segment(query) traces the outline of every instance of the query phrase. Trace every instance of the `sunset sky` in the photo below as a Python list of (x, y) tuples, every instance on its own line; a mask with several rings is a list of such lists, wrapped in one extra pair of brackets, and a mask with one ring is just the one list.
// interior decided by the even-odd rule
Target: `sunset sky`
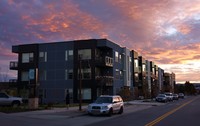
[(153, 61), (166, 72), (174, 72), (176, 75), (176, 79), (177, 83), (186, 81), (195, 82), (200, 82), (200, 0), (0, 0), (0, 68), (1, 78), (12, 78), (17, 76), (15, 71), (9, 70), (9, 61), (17, 61), (17, 55), (12, 52), (12, 45), (35, 43), (39, 43), (85, 39), (93, 39), (106, 38), (122, 46), (124, 46), (137, 51), (141, 55), (147, 59)]

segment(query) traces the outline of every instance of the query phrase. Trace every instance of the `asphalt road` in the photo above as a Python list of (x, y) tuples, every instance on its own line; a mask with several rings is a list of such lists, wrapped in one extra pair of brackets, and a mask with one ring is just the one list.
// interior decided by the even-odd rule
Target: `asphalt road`
[(43, 125), (52, 126), (86, 126), (84, 125), (93, 126), (112, 126), (110, 125), (117, 126), (151, 126), (155, 125), (162, 126), (200, 126), (200, 108), (199, 110), (200, 102), (200, 96), (192, 96), (184, 99), (180, 99), (180, 100), (164, 104), (153, 105), (129, 105), (125, 107), (125, 112), (121, 115), (113, 115), (112, 117), (98, 116), (93, 116), (85, 115), (74, 117), (69, 118), (66, 114), (62, 112), (52, 113), (36, 114), (24, 115), (6, 114), (0, 113), (0, 125), (5, 126), (13, 126), (11, 125), (20, 126), (45, 126)]
[(180, 100), (168, 103), (166, 105), (154, 107), (140, 111), (123, 115), (122, 115), (118, 117), (96, 123), (94, 123), (87, 126), (111, 126), (109, 125), (118, 126), (144, 126), (200, 126), (200, 108), (199, 110), (200, 102), (200, 96), (190, 96), (192, 97), (188, 97), (185, 99), (180, 99)]

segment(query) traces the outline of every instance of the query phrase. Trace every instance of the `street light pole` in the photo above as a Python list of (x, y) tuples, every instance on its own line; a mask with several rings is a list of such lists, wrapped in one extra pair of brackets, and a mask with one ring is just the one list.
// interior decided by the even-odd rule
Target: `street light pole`
[(81, 61), (81, 55), (79, 55), (79, 111), (82, 111), (82, 96), (81, 92), (82, 88), (82, 75), (81, 68), (82, 68), (81, 64), (82, 66)]

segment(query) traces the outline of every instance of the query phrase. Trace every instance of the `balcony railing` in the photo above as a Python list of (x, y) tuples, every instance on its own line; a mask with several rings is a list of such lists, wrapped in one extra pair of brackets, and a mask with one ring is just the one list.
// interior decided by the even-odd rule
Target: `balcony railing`
[(110, 56), (106, 56), (104, 57), (96, 57), (96, 63), (100, 65), (106, 66), (113, 67), (113, 58), (109, 57)]
[(11, 61), (10, 64), (10, 69), (15, 70), (19, 69), (18, 68), (18, 62), (16, 61)]
[(98, 82), (98, 86), (113, 86), (113, 81), (114, 77), (112, 76), (96, 76), (96, 81)]

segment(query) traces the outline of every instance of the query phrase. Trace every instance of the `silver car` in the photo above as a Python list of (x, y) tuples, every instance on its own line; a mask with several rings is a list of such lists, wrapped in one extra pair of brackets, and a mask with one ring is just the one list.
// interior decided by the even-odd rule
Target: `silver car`
[(101, 95), (103, 96), (98, 97), (96, 101), (95, 102), (88, 105), (88, 109), (87, 110), (88, 114), (93, 115), (98, 115), (103, 114), (111, 116), (114, 113), (122, 114), (123, 113), (124, 105), (123, 101), (121, 97), (117, 95), (113, 96)]
[(160, 94), (156, 97), (156, 101), (161, 102), (167, 102), (168, 100), (167, 96), (164, 94)]
[(0, 106), (18, 106), (22, 104), (22, 98), (18, 97), (14, 97), (2, 92), (0, 92)]
[(169, 101), (173, 101), (173, 94), (169, 92), (166, 92), (165, 95), (167, 96), (168, 100)]

